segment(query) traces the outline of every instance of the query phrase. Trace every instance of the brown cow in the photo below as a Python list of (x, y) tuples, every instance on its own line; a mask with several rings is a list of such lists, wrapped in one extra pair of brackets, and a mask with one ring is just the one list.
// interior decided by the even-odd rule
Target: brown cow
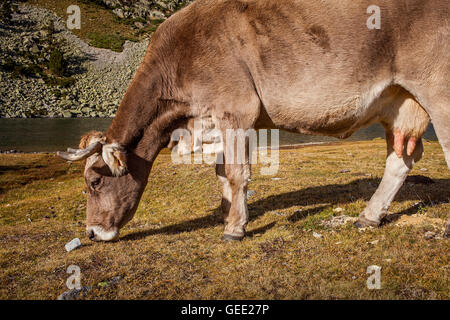
[[(357, 226), (378, 226), (415, 162), (419, 161), (423, 152), (421, 138), (431, 118), (450, 167), (450, 96), (448, 84), (450, 69), (449, 30), (449, 2), (436, 0), (413, 0), (377, 1), (380, 7), (380, 29), (368, 28), (368, 8), (374, 1), (334, 0), (199, 0), (174, 15), (160, 26), (153, 36), (146, 55), (123, 99), (114, 121), (104, 136), (98, 133), (84, 136), (80, 149), (59, 154), (64, 158), (71, 160), (87, 159), (84, 175), (88, 189), (87, 216), (87, 236), (93, 240), (111, 240), (117, 238), (120, 228), (133, 217), (146, 184), (153, 163), (160, 150), (168, 145), (171, 133), (178, 127), (185, 127), (190, 118), (212, 117), (216, 127), (223, 132), (228, 129), (277, 128), (295, 132), (346, 138), (360, 127), (380, 121), (386, 129), (388, 152), (385, 173), (380, 186), (360, 216)], [(248, 218), (246, 193), (250, 169), (249, 163), (237, 164), (225, 152), (225, 164), (217, 164), (217, 173), (224, 186), (222, 207), (225, 218), (225, 240), (243, 239)], [(225, 140), (225, 148), (232, 143)]]

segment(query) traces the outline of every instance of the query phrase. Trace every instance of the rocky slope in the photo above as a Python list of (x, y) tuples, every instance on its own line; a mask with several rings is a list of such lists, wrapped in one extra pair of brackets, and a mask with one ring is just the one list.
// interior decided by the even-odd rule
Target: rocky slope
[(101, 0), (104, 5), (114, 10), (114, 13), (120, 18), (142, 18), (146, 20), (159, 19), (164, 19), (182, 7), (194, 1), (192, 0)]
[[(145, 54), (149, 39), (139, 42), (125, 42), (123, 51), (119, 53), (110, 50), (91, 47), (67, 30), (63, 21), (51, 11), (25, 4), (21, 4), (9, 23), (0, 23), (0, 117), (108, 117), (114, 115), (127, 88)], [(121, 19), (134, 19), (135, 23), (157, 19), (165, 20), (172, 13), (190, 1), (178, 0), (163, 0), (159, 1), (137, 0), (122, 1), (116, 0), (97, 0), (92, 3), (101, 1)], [(58, 49), (63, 53), (66, 69), (64, 77), (53, 77), (48, 71), (36, 66), (48, 65), (55, 42)], [(54, 32), (49, 36), (49, 25), (54, 26)], [(49, 41), (50, 36), (53, 40)]]

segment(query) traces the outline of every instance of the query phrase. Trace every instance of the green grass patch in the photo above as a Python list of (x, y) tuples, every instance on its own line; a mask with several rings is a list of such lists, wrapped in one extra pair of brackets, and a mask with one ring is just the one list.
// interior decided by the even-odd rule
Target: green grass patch
[(126, 40), (136, 41), (136, 39), (123, 36), (119, 34), (105, 34), (93, 33), (89, 33), (90, 45), (100, 48), (110, 49), (117, 52), (121, 52), (123, 50), (123, 46)]

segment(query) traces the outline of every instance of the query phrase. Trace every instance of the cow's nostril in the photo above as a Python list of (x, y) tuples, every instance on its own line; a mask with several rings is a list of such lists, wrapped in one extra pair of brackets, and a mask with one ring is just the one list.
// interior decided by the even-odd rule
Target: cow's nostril
[(87, 236), (90, 240), (94, 240), (95, 238), (95, 234), (93, 230), (92, 229), (87, 231)]

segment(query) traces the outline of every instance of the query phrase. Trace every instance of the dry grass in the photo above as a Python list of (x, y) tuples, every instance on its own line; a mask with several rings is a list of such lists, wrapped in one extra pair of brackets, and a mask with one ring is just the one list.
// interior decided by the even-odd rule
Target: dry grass
[[(425, 143), (426, 154), (412, 174), (423, 174), (435, 180), (433, 185), (404, 185), (390, 211), (405, 214), (401, 219), (379, 228), (361, 232), (348, 225), (334, 229), (326, 229), (319, 223), (337, 214), (332, 209), (339, 207), (345, 209), (344, 213), (353, 216), (359, 214), (376, 188), (383, 171), (385, 151), (384, 140), (311, 147), (280, 152), (281, 163), (277, 181), (259, 174), (259, 166), (255, 166), (250, 188), (257, 193), (249, 200), (250, 220), (248, 228), (249, 236), (240, 243), (222, 243), (220, 239), (223, 227), (218, 208), (221, 196), (213, 168), (205, 165), (173, 166), (168, 154), (159, 155), (149, 184), (135, 218), (123, 231), (120, 240), (114, 243), (92, 243), (84, 238), (84, 187), (81, 164), (67, 164), (52, 155), (0, 155), (0, 299), (54, 299), (66, 289), (67, 267), (73, 264), (80, 266), (82, 273), (82, 285), (95, 287), (82, 298), (89, 299), (261, 299), (449, 299), (449, 241), (440, 239), (424, 240), (425, 231), (443, 231), (449, 209), (450, 173), (446, 166), (440, 146), (434, 142)], [(366, 289), (367, 267), (374, 264), (382, 267), (382, 290)], [(64, 244), (75, 237), (80, 237), (84, 245), (71, 253), (65, 253)], [(124, 278), (115, 286), (97, 285), (120, 274)], [(317, 239), (312, 236), (312, 231), (321, 232), (323, 239)], [(349, 173), (339, 173), (343, 169), (350, 169)]]

